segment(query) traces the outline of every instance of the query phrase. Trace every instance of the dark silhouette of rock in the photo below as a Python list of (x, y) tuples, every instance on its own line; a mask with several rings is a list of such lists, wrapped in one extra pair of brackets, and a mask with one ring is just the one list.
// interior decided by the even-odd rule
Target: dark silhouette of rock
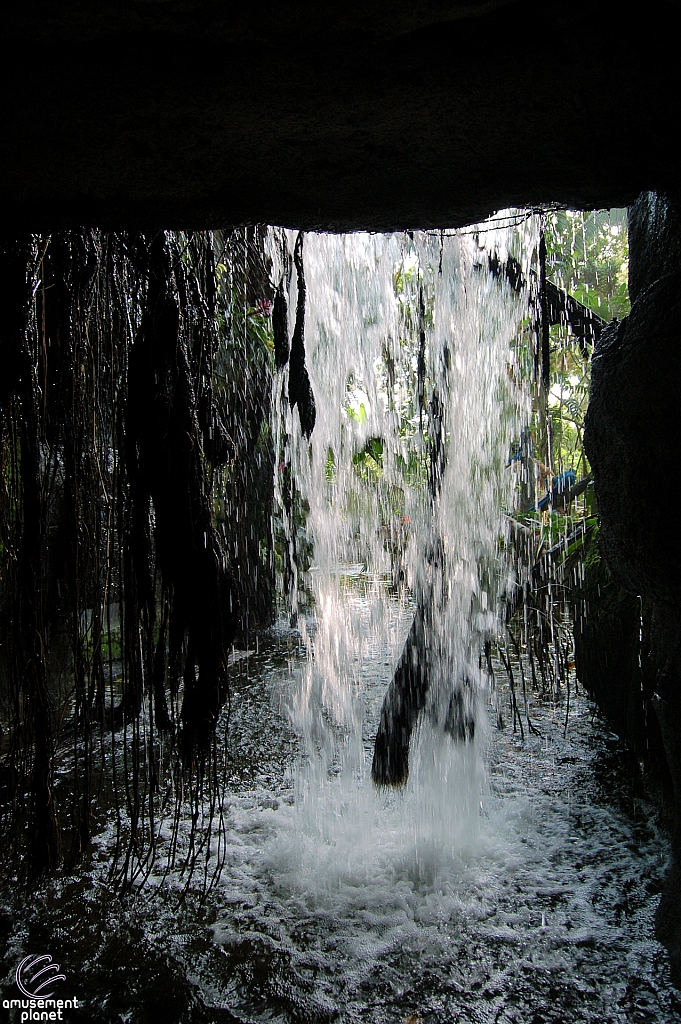
[[(383, 701), (379, 726), (375, 742), (372, 766), (372, 781), (377, 786), (403, 786), (408, 779), (410, 742), (420, 714), (426, 707), (434, 675), (432, 647), (432, 597), (426, 596), (419, 604), (399, 661)], [(428, 712), (432, 725), (447, 734), (457, 743), (471, 743), (475, 735), (475, 721), (470, 701), (472, 687), (469, 679), (464, 676), (457, 681), (448, 697), (443, 701), (434, 700)]]
[(422, 604), (417, 611), (393, 677), (383, 702), (379, 727), (375, 741), (372, 768), (372, 780), (376, 786), (400, 786), (406, 783), (409, 772), (409, 749), (411, 737), (419, 715), (425, 706), (430, 681), (428, 669), (426, 643), (427, 615)]
[(629, 16), (612, 0), (564, 4), (555, 0), (406, 0), (316, 4), (306, 0), (250, 5), (211, 0), (169, 0), (163, 3), (69, 0), (58, 5), (28, 0), (2, 12), (2, 218), (6, 226), (42, 230), (86, 224), (122, 228), (194, 228), (270, 222), (308, 229), (388, 229), (465, 225), (510, 205), (560, 202), (576, 207), (626, 206), (643, 188), (678, 189), (677, 136), (681, 101), (676, 79), (679, 33), (678, 7), (660, 0)]
[[(655, 673), (654, 694), (651, 702), (659, 720), (666, 757), (674, 787), (675, 813), (673, 844), (675, 863), (670, 872), (657, 916), (658, 935), (669, 947), (677, 980), (681, 977), (681, 893), (678, 884), (681, 849), (681, 534), (678, 528), (677, 466), (681, 442), (679, 399), (681, 392), (681, 218), (678, 205), (668, 196), (644, 193), (630, 211), (630, 239), (633, 302), (630, 315), (620, 323), (614, 322), (601, 334), (594, 351), (590, 400), (585, 429), (585, 446), (593, 470), (600, 522), (599, 544), (612, 576), (625, 591), (644, 598), (649, 609), (650, 649)], [(625, 688), (629, 681), (612, 677), (613, 689)]]
[(609, 572), (599, 552), (597, 536), (586, 537), (583, 570), (575, 584), (572, 601), (575, 666), (578, 679), (601, 709), (613, 729), (626, 743), (637, 772), (639, 760), (661, 781), (665, 791), (669, 782), (667, 764), (660, 727), (652, 702), (657, 683), (655, 667), (650, 655), (650, 604), (622, 589)]

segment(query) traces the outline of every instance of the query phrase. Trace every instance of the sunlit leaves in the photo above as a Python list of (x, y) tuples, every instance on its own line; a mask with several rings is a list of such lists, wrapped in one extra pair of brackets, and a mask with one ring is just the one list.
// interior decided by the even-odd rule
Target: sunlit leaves
[[(628, 262), (628, 240), (625, 210), (605, 210), (589, 213), (578, 211), (554, 211), (548, 220), (545, 233), (547, 248), (547, 274), (556, 285), (596, 312), (606, 321), (627, 316), (630, 307), (627, 284)], [(590, 364), (566, 327), (557, 325), (551, 328), (551, 384), (549, 398), (549, 409), (552, 437), (553, 467), (556, 472), (572, 467), (582, 475), (589, 470), (583, 448), (583, 427), (589, 396)]]
[(628, 262), (628, 242), (626, 210), (618, 209), (587, 213), (579, 211), (555, 211), (549, 219), (546, 232), (547, 256), (547, 272), (552, 281), (579, 301), (592, 309), (607, 321), (614, 318), (620, 319), (627, 315), (630, 307), (627, 284)]

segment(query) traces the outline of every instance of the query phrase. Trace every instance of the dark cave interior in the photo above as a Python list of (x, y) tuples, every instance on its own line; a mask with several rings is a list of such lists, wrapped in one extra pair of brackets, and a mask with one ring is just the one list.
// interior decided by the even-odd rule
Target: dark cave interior
[[(71, 0), (57, 5), (30, 0), (4, 11), (2, 22), (2, 307), (2, 403), (28, 385), (15, 352), (25, 274), (19, 265), (28, 232), (64, 232), (84, 226), (152, 238), (159, 229), (218, 229), (267, 223), (307, 230), (344, 231), (460, 227), (507, 207), (630, 208), (630, 317), (607, 328), (596, 345), (586, 439), (599, 507), (602, 550), (612, 576), (628, 594), (642, 598), (650, 631), (654, 681), (649, 706), (658, 717), (676, 800), (672, 864), (657, 918), (658, 933), (681, 972), (681, 550), (675, 477), (681, 440), (677, 411), (681, 384), (681, 178), (674, 140), (681, 114), (678, 84), (679, 3), (673, 0), (624, 7), (609, 0), (540, 3), (533, 0), (405, 0), (318, 4), (296, 0), (235, 6), (218, 0)], [(215, 638), (233, 629), (226, 614), (212, 620), (206, 609), (231, 600), (209, 544), (202, 565), (185, 565), (191, 593), (182, 612), (207, 659)], [(155, 322), (149, 344), (158, 356), (172, 333), (175, 311), (164, 287), (163, 255), (150, 242), (144, 256), (167, 320), (165, 341)], [(199, 483), (184, 509), (194, 525), (207, 515)], [(199, 473), (190, 456), (174, 446), (187, 477)], [(151, 472), (141, 423), (139, 473)], [(159, 470), (151, 485), (158, 496), (168, 484)], [(140, 388), (153, 370), (139, 362)], [(170, 370), (181, 381), (184, 368), (176, 359)], [(199, 734), (208, 724), (198, 719), (190, 727)]]

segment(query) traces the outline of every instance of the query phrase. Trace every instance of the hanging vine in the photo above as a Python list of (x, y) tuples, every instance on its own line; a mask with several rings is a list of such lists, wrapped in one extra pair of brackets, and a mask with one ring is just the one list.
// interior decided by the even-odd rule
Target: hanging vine
[[(112, 233), (84, 230), (0, 240), (0, 360), (0, 611), (7, 643), (0, 650), (0, 810), (6, 866), (26, 877), (74, 865), (85, 851), (104, 810), (115, 807), (116, 841), (111, 875), (125, 886), (146, 875), (156, 858), (161, 818), (173, 815), (175, 824), (167, 863), (184, 856), (189, 878), (197, 857), (206, 853), (220, 786), (214, 727), (229, 698), (229, 654), (238, 630), (248, 624), (247, 559), (256, 559), (261, 569), (260, 623), (268, 616), (267, 566), (271, 560), (267, 485), (255, 489), (262, 511), (248, 543), (231, 535), (230, 521), (250, 521), (243, 503), (253, 499), (254, 460), (235, 466), (235, 454), (247, 446), (261, 456), (257, 440), (268, 422), (272, 342), (266, 335), (256, 357), (240, 344), (253, 325), (254, 311), (242, 298), (261, 304), (258, 327), (268, 335), (270, 286), (262, 230), (248, 229), (228, 233)], [(185, 805), (193, 806), (191, 833), (180, 855), (179, 816)], [(239, 376), (239, 409), (229, 378)], [(263, 474), (271, 489), (271, 454)]]

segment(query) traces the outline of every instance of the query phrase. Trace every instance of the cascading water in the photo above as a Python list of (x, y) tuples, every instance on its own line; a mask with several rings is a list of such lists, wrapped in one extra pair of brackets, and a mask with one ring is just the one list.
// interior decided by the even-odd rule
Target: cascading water
[[(474, 836), (480, 813), (489, 680), (479, 666), (483, 640), (497, 627), (497, 600), (504, 573), (498, 549), (504, 533), (501, 510), (511, 499), (512, 476), (503, 467), (526, 395), (516, 385), (514, 344), (528, 305), (488, 270), (490, 254), (505, 260), (512, 238), (521, 263), (529, 264), (534, 238), (531, 224), (523, 233), (489, 229), (478, 234), (307, 236), (304, 247), (307, 364), (317, 407), (316, 425), (309, 441), (302, 435), (298, 414), (286, 400), (286, 379), (277, 384), (278, 440), (282, 456), (277, 475), (288, 474), (314, 558), (309, 571), (309, 607), (301, 611), (302, 579), (290, 573), (292, 619), (298, 623), (309, 652), (290, 711), (306, 755), (297, 776), (300, 839), (327, 876), (334, 858), (337, 871), (365, 869), (373, 857), (409, 853), (421, 867), (460, 851)], [(409, 755), (409, 735), (400, 738), (412, 765), (406, 788), (398, 793), (372, 788), (369, 770), (385, 687), (413, 616), (422, 635), (412, 657), (424, 661)], [(288, 547), (296, 530), (291, 495), (280, 499)], [(382, 675), (375, 671), (378, 648), (382, 650)], [(296, 306), (294, 275), (290, 309)]]

